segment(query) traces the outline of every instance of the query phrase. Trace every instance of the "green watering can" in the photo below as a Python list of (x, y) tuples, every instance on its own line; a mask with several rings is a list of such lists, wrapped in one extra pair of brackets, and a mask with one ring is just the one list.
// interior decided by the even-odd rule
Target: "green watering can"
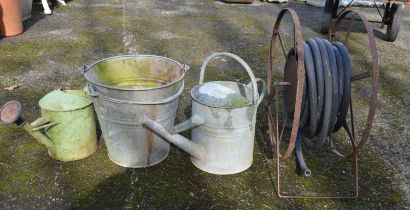
[(55, 159), (63, 161), (72, 161), (85, 158), (93, 154), (97, 148), (97, 142), (96, 127), (92, 100), (86, 97), (85, 91), (69, 90), (63, 91), (59, 90), (55, 90), (44, 96), (39, 102), (41, 109), (42, 117), (31, 123), (27, 122), (22, 115), (22, 105), (17, 101), (9, 101), (0, 108), (0, 124), (10, 124), (14, 123), (20, 126), (41, 143), (47, 147), (49, 155)]

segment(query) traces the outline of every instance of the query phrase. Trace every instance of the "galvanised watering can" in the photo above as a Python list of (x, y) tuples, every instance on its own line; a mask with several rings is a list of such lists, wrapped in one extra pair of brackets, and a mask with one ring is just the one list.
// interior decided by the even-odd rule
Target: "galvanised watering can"
[[(201, 170), (215, 174), (233, 174), (241, 172), (250, 167), (253, 161), (253, 151), (257, 108), (262, 101), (266, 93), (266, 85), (264, 81), (255, 77), (250, 68), (240, 57), (230, 53), (215, 53), (208, 57), (202, 65), (199, 84), (194, 87), (191, 91), (192, 103), (192, 118), (168, 130), (158, 122), (150, 119), (147, 119), (144, 125), (163, 138), (174, 144), (190, 154), (192, 163)], [(251, 79), (250, 84), (243, 84), (235, 82), (221, 81), (204, 82), (204, 74), (209, 61), (218, 56), (227, 56), (236, 60), (245, 68)], [(192, 141), (178, 134), (176, 134), (191, 129)], [(262, 88), (261, 93), (258, 93), (257, 81), (262, 84)]]
[(40, 100), (39, 104), (41, 108), (42, 117), (31, 123), (27, 122), (22, 115), (22, 105), (17, 101), (9, 101), (0, 108), (0, 124), (10, 124), (14, 123), (20, 126), (41, 143), (47, 147), (49, 155), (55, 159), (63, 161), (71, 161), (85, 158), (93, 154), (97, 148), (97, 139), (94, 112), (91, 99), (87, 98), (84, 91), (68, 90), (64, 91), (56, 90), (49, 93)]

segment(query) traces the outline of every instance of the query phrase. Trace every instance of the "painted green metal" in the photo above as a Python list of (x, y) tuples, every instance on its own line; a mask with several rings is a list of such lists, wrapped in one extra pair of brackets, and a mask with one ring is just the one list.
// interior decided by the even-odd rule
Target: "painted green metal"
[[(19, 102), (15, 101), (6, 103), (1, 109), (0, 121), (6, 124), (15, 123), (20, 126), (42, 144), (46, 146), (48, 150), (48, 154), (55, 159), (62, 161), (72, 161), (85, 158), (93, 154), (97, 149), (97, 138), (94, 111), (91, 100), (85, 96), (85, 92), (81, 91), (71, 90), (64, 91), (56, 90), (49, 93), (40, 100), (40, 104), (42, 117), (31, 123), (27, 122), (21, 114), (21, 106)], [(3, 119), (12, 119), (6, 121)]]
[[(45, 134), (52, 143), (51, 147), (46, 144), (50, 156), (58, 160), (65, 161), (71, 161), (85, 158), (93, 154), (97, 149), (97, 138), (94, 111), (92, 105), (92, 101), (86, 97), (84, 91), (74, 91), (76, 90), (66, 91), (56, 90), (51, 92), (42, 98), (39, 103), (41, 108), (42, 117), (32, 123), (31, 126), (33, 128), (32, 133), (40, 132)], [(47, 142), (44, 138), (42, 141), (40, 137), (40, 142)]]

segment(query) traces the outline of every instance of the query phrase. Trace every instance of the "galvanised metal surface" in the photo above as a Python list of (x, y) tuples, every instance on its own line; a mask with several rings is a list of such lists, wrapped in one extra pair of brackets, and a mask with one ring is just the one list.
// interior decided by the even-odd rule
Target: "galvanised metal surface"
[[(2, 122), (8, 124), (15, 123), (20, 126), (41, 143), (47, 147), (49, 155), (55, 159), (63, 161), (72, 161), (85, 158), (93, 154), (97, 149), (97, 138), (94, 112), (91, 100), (87, 99), (82, 91), (68, 91), (64, 92), (57, 90), (48, 94), (40, 100), (40, 104), (42, 116), (32, 123), (26, 122), (21, 113), (21, 104), (15, 101), (6, 103), (1, 109), (1, 114), (0, 118)], [(64, 101), (69, 103), (69, 101), (61, 98), (68, 97), (74, 97), (80, 97), (81, 104), (72, 103), (69, 107), (67, 106), (59, 111), (55, 109), (51, 110), (47, 109), (47, 101), (52, 103), (58, 107), (58, 102)], [(60, 104), (63, 108), (65, 105)]]
[[(200, 84), (196, 86), (191, 90), (192, 104), (192, 118), (186, 122), (177, 125), (173, 131), (181, 132), (196, 127), (191, 131), (192, 141), (191, 141), (180, 135), (171, 133), (159, 123), (152, 120), (148, 120), (145, 125), (167, 140), (176, 145), (190, 154), (192, 163), (201, 170), (215, 174), (233, 174), (241, 172), (250, 167), (253, 161), (253, 150), (257, 109), (264, 97), (266, 90), (266, 86), (263, 80), (255, 78), (250, 68), (242, 59), (235, 55), (228, 53), (216, 53), (208, 57), (201, 68), (201, 73)], [(226, 56), (231, 57), (238, 61), (246, 70), (250, 76), (252, 81), (247, 85), (241, 83), (220, 81), (216, 82), (212, 82), (226, 87), (247, 98), (251, 103), (238, 108), (218, 107), (206, 104), (198, 100), (195, 95), (196, 89), (202, 86), (206, 66), (211, 59), (218, 56)], [(257, 91), (257, 82), (262, 83), (262, 89), (260, 95)]]
[(93, 64), (84, 66), (82, 70), (90, 86), (99, 97), (127, 101), (134, 101), (140, 104), (152, 104), (174, 95), (181, 89), (186, 72), (189, 68), (188, 66), (180, 63), (172, 59), (164, 57), (152, 55), (123, 55), (104, 59), (94, 62)]
[[(190, 161), (197, 167), (207, 172), (217, 174), (234, 174), (245, 170), (250, 167), (253, 161), (253, 150), (256, 118), (256, 114), (259, 103), (253, 103), (245, 107), (232, 109), (226, 108), (218, 108), (205, 105), (200, 103), (193, 97), (192, 106), (192, 114), (202, 116), (205, 123), (202, 125), (193, 129), (191, 133), (192, 140), (198, 144), (204, 146), (207, 155), (202, 160), (192, 156)], [(253, 97), (253, 87), (231, 82), (217, 82), (238, 92), (243, 88), (247, 96)], [(263, 95), (258, 99), (262, 100)]]
[(101, 127), (109, 157), (113, 162), (124, 167), (136, 168), (152, 166), (160, 162), (166, 158), (169, 152), (169, 143), (161, 139), (150, 131), (140, 125), (147, 119), (157, 120), (162, 125), (167, 128), (171, 128), (173, 126), (178, 105), (179, 97), (184, 88), (183, 80), (187, 69), (187, 65), (182, 65), (171, 59), (157, 56), (143, 55), (135, 55), (133, 56), (119, 56), (98, 61), (84, 69), (85, 76), (89, 82), (88, 87), (89, 95), (93, 97), (95, 108)]

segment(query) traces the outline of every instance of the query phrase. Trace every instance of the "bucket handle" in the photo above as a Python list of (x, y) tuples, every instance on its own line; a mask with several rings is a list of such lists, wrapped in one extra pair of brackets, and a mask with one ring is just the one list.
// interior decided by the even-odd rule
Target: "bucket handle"
[(203, 84), (204, 80), (204, 76), (206, 68), (210, 60), (216, 57), (221, 56), (225, 56), (230, 57), (234, 59), (240, 63), (244, 68), (247, 72), (251, 79), (251, 83), (253, 88), (253, 103), (258, 103), (258, 101), (260, 98), (258, 92), (258, 88), (256, 79), (251, 69), (247, 63), (242, 59), (238, 56), (234, 54), (225, 52), (220, 52), (212, 54), (210, 56), (206, 58), (201, 67), (200, 77), (199, 84)]
[(87, 92), (89, 96), (101, 98), (103, 100), (108, 101), (113, 103), (122, 104), (131, 104), (146, 105), (161, 104), (165, 104), (171, 102), (181, 95), (184, 89), (184, 83), (183, 81), (180, 90), (175, 94), (170, 97), (163, 99), (159, 101), (152, 102), (134, 101), (129, 101), (125, 100), (117, 99), (111, 97), (100, 95), (96, 92), (90, 84), (87, 84), (88, 91)]
[[(256, 77), (256, 82), (260, 82), (262, 84), (262, 88), (259, 94), (259, 97), (257, 102), (257, 106), (261, 105), (260, 104), (263, 100), (266, 94), (267, 88), (266, 83), (263, 79), (257, 78)], [(247, 85), (249, 86), (253, 84), (250, 81)]]
[(182, 68), (185, 72), (188, 72), (189, 71), (191, 67), (189, 65), (185, 64), (181, 64)]
[(88, 65), (84, 65), (80, 67), (80, 70), (83, 75), (89, 70), (88, 66), (89, 67)]
[(89, 96), (94, 97), (98, 97), (97, 93), (95, 91), (91, 86), (89, 83), (87, 83), (86, 92)]

